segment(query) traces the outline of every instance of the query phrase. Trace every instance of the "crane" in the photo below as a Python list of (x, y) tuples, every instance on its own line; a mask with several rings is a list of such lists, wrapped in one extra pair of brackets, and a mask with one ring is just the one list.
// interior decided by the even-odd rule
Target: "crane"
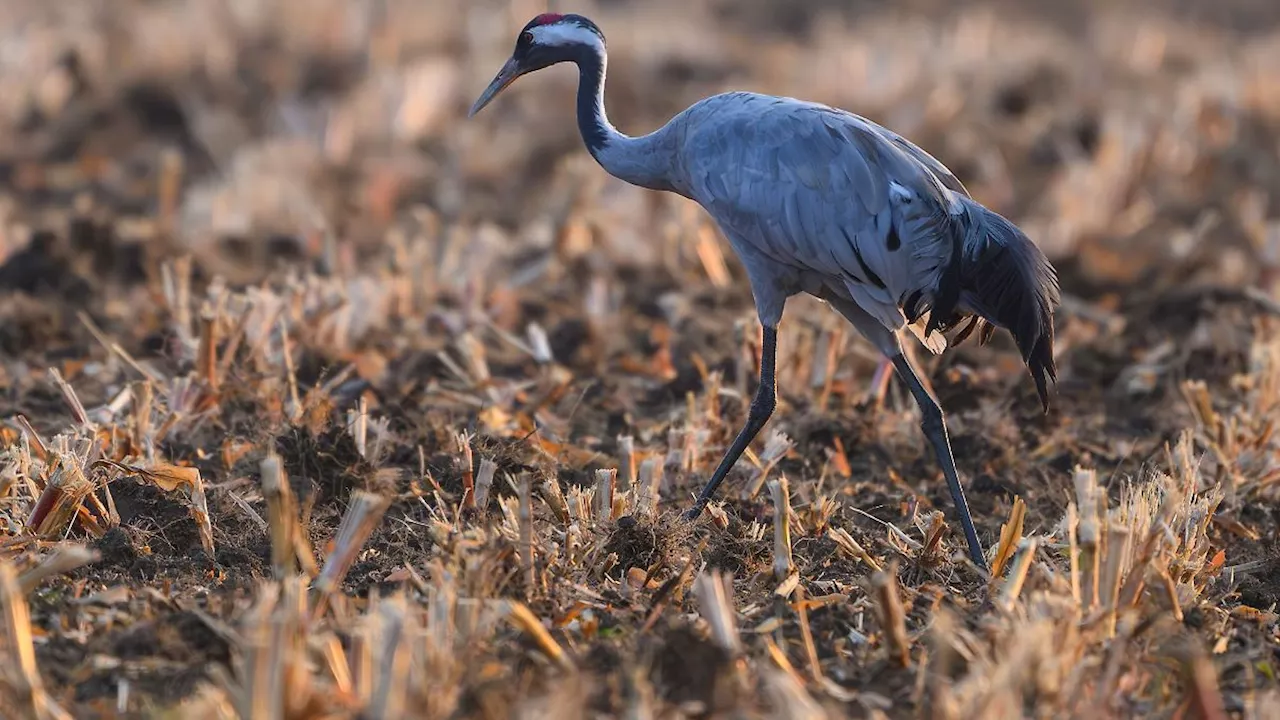
[(536, 16), (521, 29), (512, 54), (469, 111), (472, 118), (520, 76), (560, 63), (574, 63), (578, 67), (577, 123), (588, 153), (611, 175), (641, 188), (674, 193), (698, 203), (713, 218), (740, 261), (749, 282), (761, 329), (760, 379), (745, 422), (685, 518), (696, 519), (776, 408), (777, 331), (787, 299), (803, 292), (826, 302), (880, 350), (910, 391), (922, 415), (921, 429), (933, 448), (965, 535), (971, 560), (983, 571), (989, 569), (957, 473), (942, 409), (915, 372), (900, 343), (904, 328), (935, 355), (948, 347), (947, 332), (960, 328), (949, 344), (958, 344), (975, 331), (984, 345), (997, 327), (1009, 331), (1035, 384), (1044, 412), (1049, 410), (1048, 382), (1056, 382), (1053, 316), (1060, 299), (1057, 272), (1037, 246), (1010, 221), (977, 202), (943, 164), (900, 135), (851, 112), (799, 99), (736, 91), (714, 95), (694, 103), (658, 129), (642, 136), (628, 136), (611, 125), (604, 107), (607, 46), (601, 28), (583, 15), (546, 13)]

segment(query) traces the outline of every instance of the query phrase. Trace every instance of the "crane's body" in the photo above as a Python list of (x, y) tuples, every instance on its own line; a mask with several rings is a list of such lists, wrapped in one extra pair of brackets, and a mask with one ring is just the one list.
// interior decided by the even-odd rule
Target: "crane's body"
[(520, 75), (559, 62), (576, 62), (580, 72), (577, 109), (579, 127), (588, 150), (610, 174), (640, 187), (676, 193), (699, 203), (714, 219), (746, 269), (762, 329), (761, 380), (745, 424), (689, 514), (697, 516), (775, 408), (776, 333), (787, 298), (804, 292), (830, 303), (890, 360), (922, 409), (924, 427), (946, 476), (975, 564), (986, 566), (952, 459), (941, 410), (902, 353), (900, 331), (907, 327), (933, 353), (948, 346), (943, 333), (968, 319), (955, 343), (977, 328), (984, 342), (997, 326), (1012, 333), (1047, 411), (1047, 382), (1054, 378), (1052, 311), (1059, 300), (1056, 273), (1038, 248), (1009, 221), (977, 203), (944, 165), (901, 136), (863, 117), (818, 103), (746, 92), (722, 93), (697, 102), (648, 135), (629, 137), (609, 124), (602, 101), (606, 59), (603, 35), (592, 22), (578, 15), (540, 15), (524, 28), (512, 57), (472, 109), (473, 115)]

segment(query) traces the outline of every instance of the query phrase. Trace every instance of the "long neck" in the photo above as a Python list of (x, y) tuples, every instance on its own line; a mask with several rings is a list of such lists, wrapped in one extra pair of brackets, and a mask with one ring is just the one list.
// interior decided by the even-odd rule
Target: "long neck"
[(673, 187), (669, 176), (674, 158), (670, 144), (663, 129), (638, 137), (631, 137), (615, 129), (608, 119), (604, 104), (604, 87), (607, 63), (607, 57), (603, 48), (582, 46), (574, 60), (579, 69), (580, 77), (577, 98), (577, 119), (580, 131), (587, 149), (600, 165), (613, 176), (635, 185), (653, 189), (669, 190)]

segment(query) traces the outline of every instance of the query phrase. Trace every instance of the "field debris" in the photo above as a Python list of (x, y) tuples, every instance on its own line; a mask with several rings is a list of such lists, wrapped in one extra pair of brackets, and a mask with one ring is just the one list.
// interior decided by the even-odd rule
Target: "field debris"
[(3, 652), (4, 668), (0, 675), (3, 693), (0, 706), (5, 708), (7, 713), (19, 714), (41, 720), (69, 720), (72, 716), (51, 698), (45, 687), (37, 666), (37, 660), (34, 648), (30, 612), (21, 584), (9, 562), (0, 561), (0, 601), (3, 605), (4, 621), (4, 635)]
[(1280, 195), (1280, 10), (1251, 0), (1134, 4), (964, 3), (838, 3), (621, 1), (584, 4), (610, 37), (609, 111), (628, 132), (648, 132), (697, 99), (732, 86), (834, 103), (894, 128), (949, 165), (973, 195), (1019, 223), (1056, 263), (1065, 297), (1055, 328), (1059, 381), (1050, 413), (1042, 413), (1012, 342), (1003, 334), (935, 356), (909, 348), (948, 415), (950, 437), (992, 574), (968, 562), (914, 402), (876, 350), (834, 312), (799, 296), (779, 337), (778, 410), (697, 521), (681, 519), (741, 425), (756, 387), (761, 337), (743, 269), (711, 222), (687, 201), (608, 179), (583, 149), (571, 116), (574, 75), (523, 80), (481, 118), (464, 120), (466, 106), (508, 52), (516, 28), (546, 3), (372, 0), (147, 1), (9, 0), (0, 16), (0, 670), (0, 716), (22, 718), (923, 717), (1183, 717), (1273, 719), (1280, 702)]

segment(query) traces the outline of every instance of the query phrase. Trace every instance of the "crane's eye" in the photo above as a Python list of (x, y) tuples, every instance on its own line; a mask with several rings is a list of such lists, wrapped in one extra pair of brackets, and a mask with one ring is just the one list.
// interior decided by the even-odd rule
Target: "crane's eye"
[(534, 37), (532, 33), (527, 31), (522, 33), (520, 37), (520, 41), (525, 44), (532, 44), (534, 40)]

